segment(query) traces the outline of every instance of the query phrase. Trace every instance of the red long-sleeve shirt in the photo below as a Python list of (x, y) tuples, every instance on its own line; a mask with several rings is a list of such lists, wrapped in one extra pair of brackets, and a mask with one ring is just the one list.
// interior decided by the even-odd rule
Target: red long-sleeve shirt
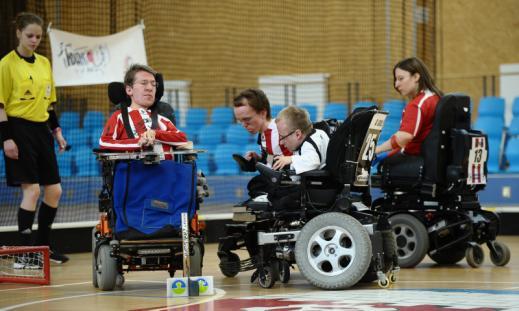
[[(151, 116), (151, 111), (142, 108), (138, 109), (128, 108), (129, 116), (129, 122), (135, 138), (128, 138), (120, 110), (115, 111), (105, 125), (102, 135), (99, 140), (99, 146), (103, 149), (122, 151), (134, 151), (141, 150), (141, 146), (137, 145), (142, 134), (151, 128), (152, 123)], [(162, 151), (167, 152), (172, 150), (173, 146), (182, 145), (187, 142), (187, 138), (185, 134), (176, 128), (174, 124), (168, 119), (158, 114), (158, 127), (155, 131), (155, 140), (160, 143)]]

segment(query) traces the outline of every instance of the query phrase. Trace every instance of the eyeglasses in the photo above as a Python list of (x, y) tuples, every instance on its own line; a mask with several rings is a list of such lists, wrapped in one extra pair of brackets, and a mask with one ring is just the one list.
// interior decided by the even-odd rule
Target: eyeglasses
[(283, 141), (284, 140), (296, 132), (296, 130), (291, 131), (289, 134), (288, 134), (284, 136), (279, 135), (279, 141)]
[(158, 84), (156, 81), (141, 80), (139, 81), (135, 81), (134, 84), (139, 84), (144, 87), (148, 85), (149, 83), (152, 87), (156, 88)]

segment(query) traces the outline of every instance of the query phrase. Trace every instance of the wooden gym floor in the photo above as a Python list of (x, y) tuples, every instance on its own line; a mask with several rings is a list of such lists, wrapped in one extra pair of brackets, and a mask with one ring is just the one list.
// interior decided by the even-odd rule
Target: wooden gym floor
[(214, 296), (182, 298), (166, 298), (166, 279), (168, 275), (166, 271), (148, 272), (131, 272), (125, 275), (126, 281), (123, 287), (110, 292), (104, 292), (93, 287), (91, 283), (91, 253), (71, 254), (69, 262), (63, 265), (52, 265), (51, 270), (52, 285), (46, 286), (0, 283), (0, 310), (7, 310), (271, 310), (451, 310), (519, 310), (519, 236), (502, 236), (498, 238), (510, 247), (512, 255), (510, 263), (504, 267), (495, 267), (490, 261), (487, 248), (484, 246), (486, 258), (482, 266), (476, 269), (469, 267), (464, 260), (457, 265), (451, 266), (436, 266), (428, 257), (417, 268), (401, 270), (397, 282), (387, 289), (379, 289), (376, 283), (359, 284), (347, 290), (339, 291), (323, 291), (309, 285), (299, 272), (292, 270), (292, 278), (288, 284), (277, 283), (272, 289), (262, 289), (256, 283), (250, 284), (251, 271), (238, 274), (236, 278), (226, 278), (219, 272), (215, 244), (206, 244), (206, 254), (204, 260), (204, 275), (213, 275), (216, 291)]

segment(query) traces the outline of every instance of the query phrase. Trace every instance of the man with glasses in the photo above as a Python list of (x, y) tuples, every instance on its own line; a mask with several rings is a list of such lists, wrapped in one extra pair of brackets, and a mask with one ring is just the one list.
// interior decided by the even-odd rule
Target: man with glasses
[[(282, 155), (274, 157), (273, 169), (278, 170), (283, 168), (289, 165), (291, 170), (294, 170), (296, 174), (300, 174), (312, 170), (325, 168), (326, 162), (326, 154), (329, 141), (328, 135), (323, 131), (319, 129), (314, 129), (306, 110), (293, 106), (289, 106), (281, 111), (276, 118), (280, 144), (293, 152), (293, 155), (287, 156)], [(290, 186), (288, 187), (281, 187), (269, 193), (268, 198), (275, 209), (288, 208), (298, 208), (300, 196), (299, 186)]]
[[(293, 154), (285, 147), (279, 144), (279, 139), (278, 130), (275, 122), (271, 115), (270, 103), (267, 97), (262, 90), (250, 88), (243, 91), (235, 97), (233, 102), (235, 118), (249, 133), (258, 134), (258, 138), (257, 142), (261, 149), (261, 155), (254, 151), (247, 151), (244, 158), (253, 164), (260, 162), (264, 163), (271, 167), (275, 156), (280, 155), (289, 155)], [(270, 192), (272, 186), (263, 176), (259, 175), (250, 180), (247, 186), (251, 199)]]
[[(121, 109), (114, 112), (106, 124), (102, 135), (99, 141), (100, 147), (104, 149), (123, 151), (136, 151), (146, 149), (151, 149), (159, 153), (171, 151), (176, 146), (182, 146), (186, 144), (187, 138), (185, 134), (176, 128), (174, 124), (168, 119), (158, 114), (157, 128), (153, 130), (152, 126), (151, 107), (155, 101), (155, 96), (157, 88), (156, 73), (153, 69), (147, 66), (138, 64), (134, 64), (127, 70), (124, 80), (126, 95), (130, 98), (131, 102), (128, 111), (129, 130), (131, 130), (132, 135), (128, 134), (124, 122), (124, 118)], [(171, 155), (166, 155), (164, 159), (171, 159)]]

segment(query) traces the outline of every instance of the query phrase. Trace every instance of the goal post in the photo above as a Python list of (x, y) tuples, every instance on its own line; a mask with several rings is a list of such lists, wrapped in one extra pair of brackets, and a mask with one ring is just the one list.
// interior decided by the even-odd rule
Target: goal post
[(0, 283), (4, 282), (33, 284), (46, 285), (50, 284), (50, 271), (49, 248), (48, 246), (2, 246), (0, 249)]

